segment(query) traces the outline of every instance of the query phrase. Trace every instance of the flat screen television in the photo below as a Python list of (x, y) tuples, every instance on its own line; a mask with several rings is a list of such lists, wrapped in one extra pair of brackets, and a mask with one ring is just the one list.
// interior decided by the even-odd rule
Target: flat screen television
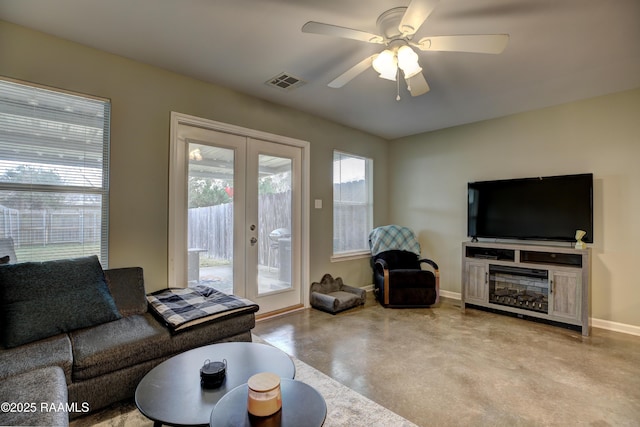
[(475, 182), (468, 183), (468, 236), (474, 238), (518, 239), (567, 242), (575, 241), (576, 230), (583, 230), (587, 232), (582, 241), (593, 244), (593, 174), (588, 174), (569, 175)]

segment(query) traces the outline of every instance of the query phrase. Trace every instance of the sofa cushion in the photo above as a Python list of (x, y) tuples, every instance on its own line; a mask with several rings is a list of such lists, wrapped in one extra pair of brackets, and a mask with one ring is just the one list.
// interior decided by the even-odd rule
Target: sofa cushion
[(67, 384), (71, 384), (72, 356), (71, 342), (67, 334), (60, 334), (53, 337), (26, 344), (15, 348), (7, 349), (0, 349), (0, 380), (10, 376), (36, 369), (51, 366), (58, 366), (62, 368), (64, 372)]
[(128, 316), (138, 314), (143, 314), (147, 312), (148, 306), (144, 285), (143, 269), (139, 267), (127, 267), (129, 268), (109, 269), (105, 270), (105, 277), (110, 290), (119, 311), (122, 316)]
[[(68, 400), (68, 394), (63, 371), (60, 367), (53, 366), (34, 370), (11, 377), (0, 382), (0, 394), (2, 401), (22, 405), (22, 410), (10, 411), (0, 411), (0, 425), (69, 426), (69, 415), (66, 411)], [(81, 411), (90, 409), (78, 407)]]
[(409, 288), (431, 288), (435, 289), (436, 285), (435, 275), (430, 271), (426, 270), (402, 269), (389, 270), (389, 283), (390, 289)]
[[(170, 349), (172, 353), (177, 353), (201, 346), (219, 342), (227, 341), (231, 337), (236, 337), (243, 333), (248, 333), (255, 325), (255, 312), (248, 313), (244, 312), (231, 316), (218, 319), (214, 321), (193, 326), (180, 333), (171, 335)], [(238, 340), (234, 338), (233, 341)]]
[(104, 278), (104, 274), (96, 255), (95, 256), (63, 260), (0, 265), (0, 300), (2, 335), (3, 344), (7, 347), (13, 347), (58, 334), (115, 320), (121, 318)]
[(122, 318), (118, 320), (70, 333), (73, 351), (73, 381), (84, 380), (171, 354), (169, 331), (156, 320), (152, 315), (147, 313), (143, 315), (134, 315)]

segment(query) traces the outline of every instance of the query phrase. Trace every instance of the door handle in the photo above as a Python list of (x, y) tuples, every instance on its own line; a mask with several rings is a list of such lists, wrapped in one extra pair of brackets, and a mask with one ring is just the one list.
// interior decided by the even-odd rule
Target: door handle
[(250, 240), (251, 246), (253, 246), (257, 243), (257, 239), (256, 237), (252, 237)]

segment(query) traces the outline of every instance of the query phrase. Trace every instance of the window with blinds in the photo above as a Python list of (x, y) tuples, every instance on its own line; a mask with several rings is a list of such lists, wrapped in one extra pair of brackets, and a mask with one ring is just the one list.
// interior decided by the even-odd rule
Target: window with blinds
[(108, 263), (109, 137), (110, 115), (110, 101), (0, 78), (0, 243), (0, 249), (12, 246), (17, 262), (49, 260), (94, 255), (98, 255), (105, 269)]
[(373, 191), (372, 176), (373, 160), (371, 159), (334, 151), (333, 164), (333, 252), (334, 256), (347, 256), (359, 253), (369, 253), (368, 235), (372, 228), (373, 218)]

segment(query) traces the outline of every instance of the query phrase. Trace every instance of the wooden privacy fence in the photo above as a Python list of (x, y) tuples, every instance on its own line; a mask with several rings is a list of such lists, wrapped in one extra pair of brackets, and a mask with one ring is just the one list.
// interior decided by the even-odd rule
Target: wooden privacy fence
[[(188, 214), (189, 229), (188, 234), (188, 248), (202, 250), (201, 257), (227, 261), (231, 261), (233, 257), (233, 203), (189, 209)], [(291, 192), (287, 191), (282, 193), (259, 195), (258, 242), (258, 264), (279, 267), (279, 240), (268, 237), (274, 230), (283, 229), (291, 230)], [(368, 207), (361, 203), (339, 203), (334, 206), (334, 224), (340, 238), (334, 241), (336, 251), (352, 250), (356, 248), (368, 249), (367, 237), (371, 227), (368, 220)]]
[[(233, 202), (209, 207), (194, 208), (188, 209), (188, 249), (202, 249), (202, 257), (228, 261), (233, 260)], [(257, 239), (259, 264), (263, 265), (278, 266), (278, 258), (276, 254), (278, 241), (270, 239), (269, 234), (277, 229), (283, 228), (291, 231), (291, 191), (280, 193), (259, 195), (258, 235)], [(246, 234), (249, 236), (249, 229)]]
[(229, 203), (213, 206), (188, 209), (188, 248), (193, 249), (201, 249), (205, 251), (202, 255), (208, 258), (223, 260), (231, 260), (233, 253), (233, 203)]
[(335, 203), (333, 213), (334, 217), (333, 222), (335, 230), (334, 237), (334, 253), (358, 250), (366, 250), (369, 248), (368, 241), (368, 235), (371, 229), (367, 205), (360, 203)]

